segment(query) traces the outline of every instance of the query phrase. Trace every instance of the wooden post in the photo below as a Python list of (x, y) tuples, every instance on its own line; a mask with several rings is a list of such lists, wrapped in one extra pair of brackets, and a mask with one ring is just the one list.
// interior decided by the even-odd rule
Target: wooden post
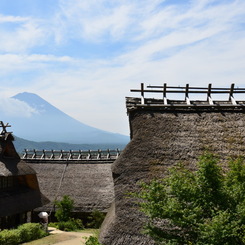
[(32, 159), (36, 159), (36, 150), (34, 148), (33, 153)]
[(110, 159), (110, 155), (111, 157), (110, 153), (110, 149), (108, 149), (107, 152), (107, 159)]
[(51, 150), (51, 154), (50, 159), (53, 160), (54, 160), (55, 156), (54, 158), (54, 150)]
[(1, 134), (3, 134), (7, 132), (6, 128), (9, 127), (10, 127), (12, 126), (8, 124), (10, 123), (4, 124), (3, 121), (0, 121), (0, 125), (1, 123), (0, 127), (2, 127), (2, 131)]
[(45, 157), (45, 150), (43, 148), (43, 151), (41, 152), (43, 152), (41, 156), (41, 159), (44, 159)]
[(116, 158), (118, 158), (120, 154), (120, 151), (117, 147), (117, 151)]
[(91, 150), (88, 151), (87, 160), (91, 159)]
[(168, 84), (164, 83), (163, 88), (163, 97), (164, 105), (167, 105), (168, 104), (167, 99), (167, 94), (166, 96), (167, 89), (167, 85)]
[(73, 151), (71, 149), (69, 152), (69, 159), (68, 157), (69, 160), (73, 159)]
[(208, 87), (207, 98), (210, 105), (214, 105), (213, 101), (211, 97), (212, 84), (209, 84)]
[(234, 83), (232, 83), (231, 86), (229, 96), (229, 101), (231, 101), (233, 105), (237, 105), (237, 103), (233, 96), (234, 87)]
[(185, 98), (185, 100), (188, 106), (189, 105), (192, 103), (190, 103), (189, 94), (189, 84), (186, 84)]
[(144, 83), (141, 83), (141, 104), (145, 104), (144, 93)]
[(101, 150), (99, 148), (98, 151), (97, 159), (101, 159)]
[(78, 160), (82, 159), (82, 150), (79, 150), (79, 153)]
[(23, 156), (23, 159), (27, 158), (28, 155), (27, 150), (28, 149), (24, 149), (25, 152)]

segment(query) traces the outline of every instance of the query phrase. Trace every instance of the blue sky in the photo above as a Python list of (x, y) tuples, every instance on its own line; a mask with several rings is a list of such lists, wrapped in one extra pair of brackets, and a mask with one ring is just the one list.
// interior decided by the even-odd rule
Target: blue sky
[(245, 0), (165, 0), (91, 0), (87, 1), (77, 0), (0, 0), (0, 92), (1, 102), (0, 111), (14, 106), (15, 101), (9, 101), (8, 98), (18, 93), (26, 91), (37, 94), (69, 115), (89, 125), (106, 130), (125, 134), (129, 133), (125, 104), (125, 96), (130, 96), (130, 89), (139, 87), (141, 82), (158, 85), (166, 82), (171, 85), (184, 85), (188, 83), (193, 86), (206, 86), (209, 82), (216, 86), (229, 86), (234, 83), (239, 87), (244, 87), (245, 68)]

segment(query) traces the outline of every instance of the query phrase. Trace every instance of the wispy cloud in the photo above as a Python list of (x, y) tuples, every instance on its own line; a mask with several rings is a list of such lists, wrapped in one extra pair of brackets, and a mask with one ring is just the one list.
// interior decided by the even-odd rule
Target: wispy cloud
[[(7, 16), (6, 18), (2, 17), (4, 21), (0, 30), (0, 53), (24, 53), (28, 52), (31, 48), (36, 47), (42, 45), (46, 38), (46, 32), (35, 19)], [(1, 18), (0, 21), (1, 23)]]
[(38, 113), (35, 109), (31, 107), (24, 102), (17, 100), (13, 98), (1, 98), (0, 101), (0, 111), (2, 118), (15, 117), (21, 117), (19, 118), (25, 117), (29, 117), (33, 115), (34, 114)]
[(14, 23), (25, 22), (29, 20), (29, 18), (25, 17), (16, 16), (12, 16), (2, 15), (0, 13), (0, 21), (1, 25), (3, 23)]
[[(117, 1), (107, 0), (93, 0), (89, 1), (69, 0), (59, 0), (51, 15), (36, 16), (24, 15), (20, 16), (0, 15), (0, 60), (1, 88), (9, 93), (28, 91), (36, 93), (70, 115), (84, 122), (93, 126), (117, 132), (128, 132), (128, 124), (125, 112), (124, 97), (128, 95), (131, 87), (138, 87), (140, 82), (161, 84), (165, 82), (177, 85), (188, 83), (198, 85), (205, 85), (211, 82), (217, 85), (228, 86), (234, 81), (238, 86), (244, 86), (245, 40), (245, 0), (199, 0), (195, 1), (143, 0), (121, 0)], [(113, 119), (108, 120), (113, 113)]]

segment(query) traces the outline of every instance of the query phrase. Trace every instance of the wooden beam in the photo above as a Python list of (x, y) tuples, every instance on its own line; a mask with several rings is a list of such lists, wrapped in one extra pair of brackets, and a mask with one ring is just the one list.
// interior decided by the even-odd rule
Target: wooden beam
[(3, 121), (0, 121), (0, 125), (1, 123), (0, 127), (2, 127), (2, 131), (1, 134), (3, 134), (7, 132), (7, 129), (5, 128), (10, 127), (12, 126), (8, 124), (10, 123), (4, 124)]
[(210, 105), (214, 105), (211, 95), (212, 91), (212, 84), (209, 84), (208, 86), (207, 99)]
[(141, 104), (145, 104), (144, 93), (144, 83), (141, 83)]
[(233, 105), (237, 105), (237, 103), (233, 96), (234, 90), (234, 88), (235, 84), (233, 82), (231, 85), (229, 96), (229, 101), (231, 101)]
[(166, 93), (167, 95), (166, 91), (167, 93), (167, 85), (168, 84), (164, 83), (163, 88), (163, 97), (164, 105), (167, 105), (168, 103)]
[(191, 103), (189, 97), (189, 84), (186, 84), (185, 93), (185, 98), (187, 105), (190, 105)]

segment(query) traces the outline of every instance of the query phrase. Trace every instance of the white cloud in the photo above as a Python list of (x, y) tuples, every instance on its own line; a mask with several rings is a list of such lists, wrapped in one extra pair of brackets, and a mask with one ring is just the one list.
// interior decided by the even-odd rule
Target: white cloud
[(54, 21), (55, 25), (54, 28), (54, 32), (56, 36), (56, 40), (58, 43), (62, 41), (67, 38), (78, 38), (98, 42), (102, 39), (103, 40), (109, 37), (117, 40), (124, 36), (126, 31), (128, 30), (128, 27), (131, 23), (130, 19), (130, 15), (133, 10), (131, 4), (123, 4), (120, 2), (106, 1), (102, 0), (98, 1), (82, 1), (73, 0), (69, 1), (60, 1), (60, 11), (56, 13)]
[(88, 2), (74, 0), (68, 1), (60, 0), (60, 11), (56, 13), (55, 24), (55, 33), (59, 36), (58, 40), (73, 38), (81, 38), (87, 40), (96, 42), (105, 41), (115, 41), (120, 40), (126, 42), (132, 42), (162, 37), (168, 33), (182, 31), (186, 29), (200, 29), (213, 27), (220, 29), (222, 26), (228, 30), (234, 20), (239, 18), (243, 21), (245, 2), (240, 0), (236, 1), (224, 1), (226, 2), (208, 0), (186, 1), (180, 4), (172, 4), (165, 5), (163, 1), (152, 1), (148, 0), (136, 1), (108, 1), (103, 0), (97, 1), (86, 1)]
[(41, 26), (35, 19), (28, 18), (24, 18), (16, 17), (17, 18), (6, 17), (5, 21), (11, 22), (15, 21), (15, 25), (10, 29), (2, 28), (0, 31), (0, 37), (1, 35), (0, 44), (0, 50), (1, 52), (10, 53), (24, 53), (30, 50), (31, 48), (42, 45), (45, 40), (46, 40), (47, 34), (46, 32)]
[[(163, 0), (151, 0), (133, 1), (129, 0), (117, 1), (99, 0), (83, 1), (73, 0), (67, 1), (63, 0), (53, 19), (34, 20), (17, 17), (1, 17), (7, 21), (19, 22), (18, 28), (5, 34), (5, 42), (0, 43), (4, 49), (13, 52), (23, 51), (22, 55), (11, 53), (0, 55), (0, 72), (2, 76), (1, 83), (6, 83), (1, 87), (7, 89), (14, 84), (14, 91), (30, 91), (36, 93), (70, 115), (90, 125), (115, 132), (128, 132), (128, 123), (126, 113), (124, 97), (130, 95), (129, 88), (137, 88), (141, 82), (156, 84), (161, 84), (165, 82), (175, 85), (181, 85), (185, 84), (205, 86), (209, 83), (219, 86), (230, 86), (230, 82), (234, 82), (239, 86), (243, 86), (245, 71), (243, 65), (245, 61), (245, 52), (244, 48), (245, 38), (244, 28), (245, 2), (241, 0), (227, 1), (213, 1), (209, 0), (185, 1), (185, 4), (165, 5)], [(97, 59), (95, 53), (91, 51), (95, 57), (84, 58), (83, 56), (69, 57), (69, 50), (60, 50), (61, 55), (54, 55), (50, 49), (47, 54), (29, 53), (29, 47), (34, 47), (44, 43), (52, 47), (50, 40), (51, 34), (56, 39), (56, 43), (62, 47), (63, 41), (73, 48), (71, 40), (77, 42), (81, 40), (95, 44), (103, 43), (109, 46), (113, 43), (123, 43), (123, 50), (119, 44), (117, 51), (108, 58)], [(22, 74), (32, 72), (31, 80), (26, 84), (25, 78)], [(8, 81), (8, 74), (15, 74), (19, 77), (16, 81)]]
[[(11, 74), (24, 73), (29, 72), (27, 73), (33, 72), (39, 74), (49, 70), (58, 69), (59, 69), (60, 64), (62, 66), (66, 64), (68, 65), (75, 64), (77, 60), (67, 56), (57, 56), (51, 55), (29, 54), (31, 55), (23, 54), (5, 54), (1, 55), (0, 53), (0, 73), (2, 76), (2, 81), (5, 75), (6, 76), (10, 76)], [(20, 77), (21, 79), (21, 74)]]
[(9, 16), (1, 15), (0, 13), (0, 23), (12, 23), (25, 22), (29, 20), (29, 18), (17, 16)]
[(35, 109), (31, 107), (27, 104), (26, 103), (13, 98), (3, 98), (3, 96), (0, 100), (0, 112), (2, 116), (9, 117), (30, 117), (34, 114), (38, 113)]

